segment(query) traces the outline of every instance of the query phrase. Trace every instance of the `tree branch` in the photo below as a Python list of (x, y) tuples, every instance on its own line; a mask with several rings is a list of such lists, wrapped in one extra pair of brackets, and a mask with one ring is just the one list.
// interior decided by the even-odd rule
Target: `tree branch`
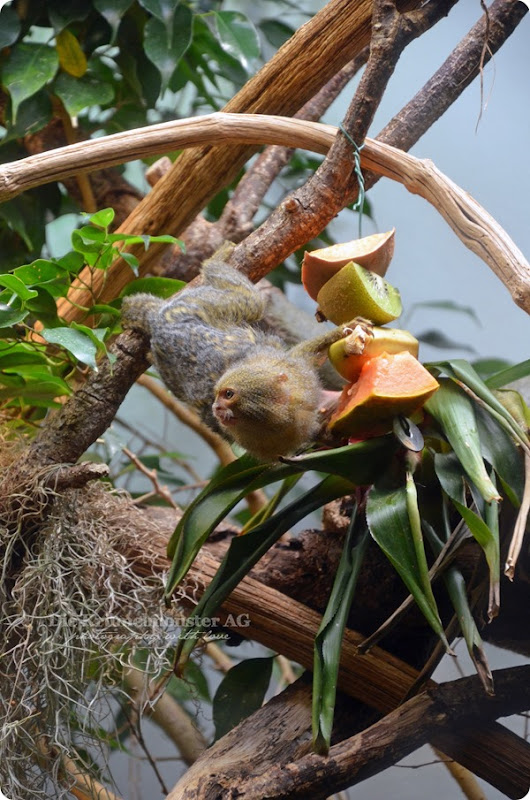
[[(495, 671), (496, 695), (492, 698), (484, 694), (477, 675), (438, 685), (413, 698), (364, 731), (333, 746), (326, 758), (312, 753), (285, 767), (274, 766), (258, 776), (243, 777), (236, 785), (238, 798), (267, 799), (305, 798), (309, 796), (315, 800), (324, 800), (333, 792), (348, 788), (380, 772), (412, 752), (441, 731), (468, 729), (470, 725), (523, 711), (530, 707), (530, 665)], [(233, 796), (234, 784), (233, 777), (229, 787), (225, 785), (221, 775), (217, 772), (215, 777), (218, 799)], [(191, 796), (177, 785), (168, 796), (168, 800), (185, 800)], [(180, 784), (187, 782), (187, 775)], [(511, 792), (507, 796), (518, 797)], [(208, 758), (215, 758), (214, 752)], [(207, 788), (203, 782), (202, 791)]]

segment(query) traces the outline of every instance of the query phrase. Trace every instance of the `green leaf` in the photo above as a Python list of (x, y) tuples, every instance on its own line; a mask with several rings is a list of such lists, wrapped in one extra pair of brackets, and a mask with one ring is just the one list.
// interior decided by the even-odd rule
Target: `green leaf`
[(435, 418), (459, 459), (465, 471), (471, 480), (477, 487), (486, 501), (499, 500), (500, 496), (493, 485), (485, 467), (482, 455), (473, 404), (467, 395), (450, 379), (440, 379), (440, 387), (425, 405), (425, 409)]
[(290, 26), (278, 20), (272, 18), (263, 20), (259, 23), (259, 27), (269, 42), (278, 50), (294, 33), (294, 29)]
[(97, 348), (92, 339), (84, 333), (71, 328), (61, 327), (57, 328), (42, 329), (41, 334), (45, 340), (52, 344), (56, 344), (62, 347), (71, 353), (78, 360), (97, 371), (96, 357), (97, 353)]
[(18, 267), (12, 273), (27, 286), (32, 286), (39, 285), (59, 279), (63, 279), (66, 271), (54, 262), (42, 259), (38, 259), (30, 264)]
[(162, 80), (162, 91), (166, 89), (178, 63), (187, 50), (191, 42), (192, 34), (192, 26), (193, 14), (187, 6), (179, 5), (174, 14), (172, 26), (167, 27), (160, 19), (153, 17), (146, 24), (144, 34), (144, 49), (147, 56), (160, 72)]
[(34, 290), (28, 289), (25, 283), (19, 279), (15, 274), (5, 274), (0, 276), (0, 285), (9, 289), (24, 302), (32, 298), (36, 297), (38, 293)]
[(70, 0), (66, 3), (62, 0), (48, 0), (46, 7), (50, 22), (56, 32), (58, 32), (73, 22), (85, 20), (91, 11), (91, 5), (84, 0)]
[(245, 535), (234, 538), (215, 576), (208, 586), (194, 610), (194, 616), (198, 621), (194, 628), (196, 635), (178, 643), (177, 654), (180, 665), (184, 663), (197, 641), (197, 636), (206, 629), (200, 623), (201, 619), (211, 617), (231, 592), (259, 560), (284, 533), (306, 516), (332, 500), (350, 493), (353, 485), (338, 476), (328, 476), (319, 484), (292, 502), (268, 520)]
[(262, 706), (271, 678), (274, 656), (244, 660), (230, 669), (221, 682), (213, 698), (212, 711), (215, 728), (215, 740), (219, 739)]
[(0, 14), (0, 50), (13, 44), (17, 39), (21, 29), (21, 25), (19, 17), (12, 6), (8, 6), (4, 5), (1, 9)]
[(115, 213), (114, 209), (110, 208), (104, 208), (93, 214), (89, 216), (89, 221), (91, 225), (97, 226), (106, 229), (110, 226), (113, 221), (115, 217)]
[[(468, 651), (486, 692), (491, 695), (494, 693), (493, 679), (484, 649), (482, 640), (469, 605), (466, 586), (462, 573), (451, 565), (441, 574), (452, 604), (457, 616)], [(423, 527), (427, 538), (436, 557), (442, 552), (443, 543), (438, 537), (433, 527), (423, 520)]]
[(220, 470), (208, 485), (188, 507), (177, 526), (168, 544), (168, 558), (173, 559), (167, 581), (166, 593), (169, 597), (186, 574), (203, 544), (211, 532), (227, 515), (233, 507), (251, 491), (277, 481), (281, 480), (299, 470), (286, 466), (276, 466), (260, 463), (246, 455)]
[(250, 62), (260, 56), (260, 46), (259, 39), (256, 29), (247, 17), (239, 12), (231, 11), (220, 11), (213, 14), (216, 24), (219, 41), (224, 51), (238, 60), (247, 71), (250, 69)]
[(17, 324), (23, 321), (29, 313), (27, 310), (13, 309), (2, 303), (0, 306), (0, 328), (6, 328)]
[(419, 562), (418, 557), (419, 549), (415, 540), (409, 515), (411, 500), (407, 496), (407, 490), (404, 486), (394, 489), (376, 485), (369, 491), (366, 507), (367, 522), (371, 535), (391, 562), (413, 596), (418, 606), (428, 622), (447, 648), (447, 641), (432, 592), (424, 592), (428, 577), (425, 573), (425, 565), (424, 556)]
[(168, 26), (172, 20), (176, 10), (179, 4), (180, 0), (139, 0), (140, 5), (154, 17)]
[(18, 109), (22, 101), (30, 97), (52, 80), (59, 66), (58, 56), (55, 49), (43, 44), (21, 43), (11, 50), (3, 66), (2, 79), (4, 85), (10, 93), (12, 101), (12, 118), (15, 123)]
[(155, 277), (150, 277), (146, 278), (140, 278), (130, 282), (122, 293), (122, 297), (132, 294), (141, 293), (145, 292), (166, 299), (172, 296), (187, 284), (183, 281), (169, 278)]
[(429, 365), (440, 368), (456, 381), (468, 388), (476, 397), (480, 401), (488, 407), (490, 413), (496, 417), (500, 423), (526, 447), (530, 449), (530, 442), (525, 432), (518, 424), (508, 411), (467, 361), (460, 359), (453, 359)]
[(20, 138), (42, 129), (52, 119), (52, 107), (50, 98), (47, 91), (44, 88), (22, 102), (18, 110), (16, 124), (9, 132), (9, 136), (4, 141), (8, 138)]
[(80, 78), (76, 78), (62, 71), (57, 77), (53, 86), (54, 93), (61, 99), (70, 117), (77, 117), (83, 109), (94, 105), (104, 106), (110, 103), (114, 98), (114, 89), (111, 83), (102, 81), (89, 72)]
[(516, 445), (514, 440), (499, 423), (482, 406), (476, 406), (475, 412), (482, 453), (485, 459), (492, 465), (502, 482), (503, 487), (513, 505), (518, 507), (522, 500), (524, 488), (524, 471), (523, 454)]
[(353, 484), (360, 486), (371, 485), (386, 468), (397, 449), (396, 439), (390, 435), (370, 439), (334, 449), (318, 451), (291, 458), (281, 458), (282, 462), (302, 470), (312, 470), (339, 475), (347, 479)]
[(530, 375), (530, 359), (528, 359), (515, 365), (509, 366), (499, 371), (487, 378), (485, 382), (489, 389), (500, 389), (515, 381)]
[(125, 13), (132, 4), (134, 0), (94, 0), (93, 4), (96, 9), (104, 18), (110, 26), (113, 32), (113, 41), (115, 37), (122, 18)]
[(369, 538), (368, 528), (356, 525), (357, 515), (354, 509), (328, 603), (315, 639), (314, 652), (312, 711), (313, 740), (315, 752), (326, 755), (330, 745), (336, 697), (337, 682), (343, 635)]

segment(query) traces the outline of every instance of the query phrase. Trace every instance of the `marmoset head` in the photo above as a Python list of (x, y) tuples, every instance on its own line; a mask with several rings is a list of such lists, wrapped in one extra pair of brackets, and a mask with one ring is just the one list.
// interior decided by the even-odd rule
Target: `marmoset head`
[(213, 414), (225, 432), (254, 456), (265, 461), (277, 459), (281, 455), (292, 454), (311, 441), (318, 428), (318, 412), (321, 390), (318, 378), (312, 367), (289, 358), (288, 354), (275, 351), (270, 354), (257, 353), (254, 358), (243, 361), (228, 370), (218, 382), (215, 388), (215, 400), (212, 407)]

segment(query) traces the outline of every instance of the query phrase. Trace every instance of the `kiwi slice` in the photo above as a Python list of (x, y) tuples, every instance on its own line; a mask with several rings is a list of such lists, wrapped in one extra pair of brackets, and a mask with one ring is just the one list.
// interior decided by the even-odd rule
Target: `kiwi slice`
[(403, 310), (399, 291), (390, 284), (382, 277), (352, 261), (345, 266), (324, 284), (318, 294), (317, 299), (321, 311), (327, 319), (338, 325), (348, 322), (357, 316), (363, 317), (378, 325), (384, 324), (398, 318)]

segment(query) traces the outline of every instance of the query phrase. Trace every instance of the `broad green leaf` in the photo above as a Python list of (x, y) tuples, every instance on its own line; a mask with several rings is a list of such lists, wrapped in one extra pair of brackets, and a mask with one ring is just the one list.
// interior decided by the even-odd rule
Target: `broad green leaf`
[[(226, 598), (259, 560), (284, 533), (306, 516), (332, 500), (350, 493), (353, 487), (349, 482), (337, 476), (328, 476), (319, 484), (292, 502), (268, 520), (245, 535), (234, 538), (216, 574), (204, 593), (194, 610), (193, 615), (199, 621), (203, 618), (211, 617), (222, 604)], [(177, 653), (180, 667), (185, 663), (189, 654), (197, 642), (197, 638), (205, 628), (199, 622), (194, 628), (195, 634), (178, 644)], [(173, 590), (169, 584), (165, 595), (170, 596)]]
[(115, 37), (122, 18), (125, 13), (132, 4), (134, 0), (94, 0), (93, 5), (109, 24), (113, 32), (113, 41)]
[(101, 230), (91, 226), (84, 226), (72, 232), (71, 237), (72, 245), (75, 250), (84, 254), (95, 253), (99, 253), (108, 245), (106, 233)]
[(42, 329), (41, 334), (45, 340), (52, 344), (57, 344), (70, 352), (78, 360), (97, 371), (96, 357), (97, 353), (97, 348), (93, 341), (86, 334), (74, 329), (65, 327)]
[(77, 117), (83, 109), (94, 105), (104, 106), (110, 103), (114, 97), (114, 89), (111, 83), (105, 82), (89, 73), (80, 78), (75, 78), (63, 72), (58, 75), (53, 86), (54, 93), (61, 99), (70, 117)]
[(147, 278), (140, 278), (130, 282), (122, 293), (122, 297), (127, 295), (145, 292), (166, 299), (172, 296), (187, 284), (184, 282), (176, 279), (157, 277), (149, 277)]
[(21, 43), (12, 49), (3, 65), (2, 76), (3, 84), (10, 93), (12, 101), (12, 112), (13, 122), (16, 121), (17, 112), (21, 102), (30, 97), (49, 82), (54, 77), (59, 65), (57, 53), (54, 48), (43, 44)]
[(20, 203), (18, 198), (0, 205), (0, 218), (4, 219), (12, 230), (20, 236), (29, 251), (34, 249), (34, 244), (28, 224), (28, 217)]
[[(37, 400), (47, 398), (52, 398), (71, 394), (71, 390), (67, 383), (59, 377), (47, 372), (41, 367), (33, 367), (33, 365), (22, 365), (6, 370), (6, 374), (11, 373), (24, 378), (24, 386), (19, 390), (25, 400)], [(0, 391), (0, 397), (9, 397), (12, 393), (8, 390)]]
[(18, 267), (12, 272), (16, 277), (28, 286), (33, 286), (38, 285), (63, 278), (65, 276), (65, 272), (63, 268), (55, 263), (44, 259), (38, 259), (30, 264)]
[(339, 475), (345, 478), (355, 485), (363, 486), (372, 484), (386, 468), (390, 460), (396, 451), (397, 445), (395, 438), (390, 435), (366, 440), (338, 448), (314, 452), (291, 458), (282, 458), (283, 462), (303, 470), (312, 470)]
[(78, 40), (70, 30), (65, 28), (56, 37), (56, 47), (61, 68), (70, 75), (76, 78), (82, 77), (87, 72), (87, 60), (85, 55)]
[(139, 0), (140, 5), (154, 17), (167, 26), (171, 21), (179, 4), (180, 0)]
[(18, 15), (11, 5), (8, 6), (4, 5), (0, 11), (0, 50), (13, 44), (17, 39), (21, 29), (21, 23)]
[(162, 91), (166, 89), (178, 63), (189, 47), (192, 35), (192, 26), (193, 14), (187, 6), (179, 5), (174, 14), (172, 26), (167, 27), (160, 19), (153, 17), (146, 24), (144, 34), (144, 49), (147, 56), (160, 72), (162, 80)]
[(5, 274), (0, 276), (0, 286), (3, 286), (9, 289), (20, 298), (23, 302), (28, 300), (37, 296), (37, 292), (28, 288), (24, 282), (19, 279), (15, 274)]
[(509, 366), (488, 377), (485, 382), (489, 389), (500, 389), (515, 381), (530, 375), (530, 358), (518, 364)]
[(230, 669), (221, 682), (213, 699), (212, 710), (213, 720), (215, 727), (215, 740), (219, 739), (235, 727), (243, 720), (259, 709), (262, 705), (271, 679), (274, 656), (244, 660)]
[(512, 366), (510, 362), (505, 359), (499, 358), (482, 358), (473, 360), (473, 367), (481, 379), (487, 383), (489, 378), (493, 376), (497, 373), (506, 369)]
[(17, 114), (16, 125), (9, 130), (9, 135), (3, 140), (6, 141), (10, 138), (20, 138), (40, 130), (52, 119), (52, 104), (48, 93), (44, 88), (22, 102), (19, 107)]
[(22, 322), (28, 315), (28, 310), (13, 309), (0, 302), (0, 328), (7, 328)]
[(357, 525), (357, 513), (354, 509), (328, 603), (315, 639), (314, 655), (312, 707), (312, 723), (314, 748), (317, 753), (327, 754), (330, 745), (335, 707), (338, 674), (343, 635), (369, 538), (368, 528)]
[(294, 29), (280, 20), (270, 18), (262, 20), (259, 24), (259, 27), (267, 39), (275, 48), (279, 49), (294, 33)]
[(485, 467), (482, 455), (473, 404), (467, 395), (450, 379), (440, 379), (440, 389), (425, 403), (425, 409), (435, 418), (459, 459), (470, 480), (475, 484), (487, 503), (501, 498), (493, 485)]
[(48, 0), (46, 7), (50, 22), (56, 32), (58, 32), (73, 22), (85, 20), (91, 11), (91, 5), (84, 0), (70, 0), (66, 3), (61, 0)]
[(424, 565), (418, 562), (417, 551), (410, 522), (406, 489), (404, 486), (394, 489), (375, 485), (369, 492), (366, 507), (367, 522), (371, 535), (393, 565), (413, 596), (423, 615), (444, 644), (448, 647), (447, 641), (432, 592), (425, 593), (426, 578), (424, 574)]
[[(491, 695), (494, 691), (492, 674), (485, 654), (482, 640), (474, 619), (469, 603), (466, 586), (462, 573), (451, 565), (442, 574), (443, 579), (452, 604), (457, 616), (468, 651), (486, 692)], [(424, 520), (423, 527), (427, 538), (436, 557), (442, 552), (443, 544), (432, 527)]]
[(219, 40), (224, 51), (238, 60), (248, 72), (250, 66), (250, 62), (259, 57), (260, 53), (259, 37), (255, 28), (248, 18), (239, 12), (233, 11), (218, 11), (214, 15)]
[(90, 215), (89, 220), (91, 225), (100, 227), (106, 229), (110, 226), (113, 221), (115, 217), (115, 213), (114, 209), (110, 208), (104, 208), (95, 213)]

